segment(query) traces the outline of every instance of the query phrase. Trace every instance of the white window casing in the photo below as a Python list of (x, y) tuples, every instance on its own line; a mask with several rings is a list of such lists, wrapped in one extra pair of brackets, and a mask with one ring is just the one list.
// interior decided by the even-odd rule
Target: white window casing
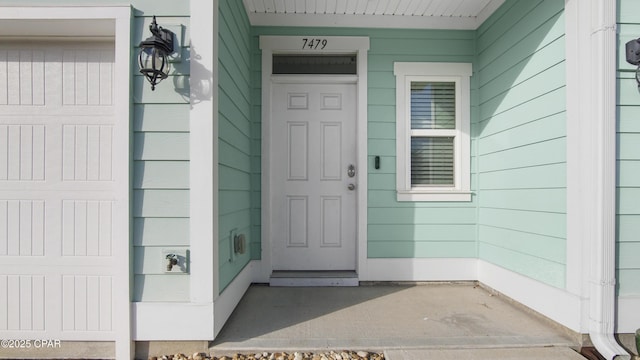
[[(438, 63), (422, 62), (418, 63), (396, 62), (394, 66), (394, 74), (396, 78), (396, 186), (398, 201), (471, 201), (470, 176), (470, 78), (473, 66), (469, 63)], [(412, 129), (411, 118), (411, 84), (416, 82), (437, 83), (455, 83), (455, 127), (446, 129)], [(453, 180), (451, 184), (436, 184), (425, 186), (412, 186), (411, 168), (411, 148), (412, 138), (453, 138)]]

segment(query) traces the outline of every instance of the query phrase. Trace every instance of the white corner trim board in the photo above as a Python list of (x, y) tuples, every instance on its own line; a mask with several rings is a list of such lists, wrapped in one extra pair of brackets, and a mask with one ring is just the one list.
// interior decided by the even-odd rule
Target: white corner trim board
[(218, 294), (219, 271), (217, 266), (218, 252), (218, 223), (219, 219), (217, 195), (218, 191), (218, 76), (218, 22), (218, 0), (191, 0), (191, 9), (200, 9), (191, 14), (190, 23), (191, 30), (190, 49), (192, 53), (190, 67), (190, 82), (192, 87), (200, 86), (205, 91), (190, 99), (191, 109), (189, 114), (190, 128), (190, 220), (191, 280), (190, 300), (195, 303), (213, 302)]

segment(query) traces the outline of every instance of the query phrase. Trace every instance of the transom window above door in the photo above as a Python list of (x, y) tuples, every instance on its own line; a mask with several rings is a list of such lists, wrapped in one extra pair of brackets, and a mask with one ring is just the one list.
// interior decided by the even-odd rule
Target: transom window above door
[(396, 80), (397, 190), (397, 201), (470, 201), (470, 147), (469, 143), (470, 115), (470, 86), (471, 64), (451, 63), (395, 63), (394, 72)]
[(338, 55), (332, 54), (314, 55), (292, 54), (275, 54), (273, 57), (273, 75), (357, 75), (357, 55)]

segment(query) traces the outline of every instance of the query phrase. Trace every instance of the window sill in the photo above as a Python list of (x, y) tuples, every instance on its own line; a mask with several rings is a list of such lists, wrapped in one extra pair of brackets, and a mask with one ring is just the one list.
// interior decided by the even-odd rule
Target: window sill
[(472, 198), (472, 193), (469, 191), (437, 191), (407, 190), (397, 190), (397, 201), (401, 202), (405, 201), (428, 202), (470, 202)]

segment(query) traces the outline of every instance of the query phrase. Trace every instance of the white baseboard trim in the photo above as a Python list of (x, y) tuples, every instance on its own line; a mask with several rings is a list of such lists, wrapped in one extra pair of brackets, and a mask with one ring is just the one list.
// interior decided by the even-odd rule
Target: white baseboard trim
[(175, 340), (212, 340), (214, 336), (212, 322), (206, 320), (214, 318), (214, 311), (213, 303), (202, 303), (204, 304), (190, 303), (162, 302), (163, 303), (143, 302), (132, 303), (132, 334), (134, 341)]
[(359, 280), (356, 278), (271, 278), (269, 284), (271, 287), (354, 287), (359, 286)]
[(619, 296), (617, 299), (617, 322), (615, 332), (623, 334), (626, 333), (635, 333), (640, 327), (640, 296)]
[(271, 265), (266, 262), (267, 261), (261, 260), (251, 260), (251, 264), (253, 268), (253, 280), (252, 278), (253, 283), (257, 283), (268, 284), (270, 280), (271, 273), (272, 273)]
[(359, 281), (473, 281), (477, 280), (477, 259), (451, 258), (430, 259), (406, 258), (399, 259), (395, 258), (367, 259), (366, 269), (366, 273), (359, 275)]
[(253, 261), (244, 267), (244, 268), (226, 288), (220, 296), (214, 301), (213, 330), (214, 335), (211, 339), (217, 336), (231, 314), (240, 301), (253, 280), (254, 271), (253, 266), (254, 266)]
[(213, 340), (217, 335), (239, 302), (252, 281), (253, 270), (250, 262), (236, 277), (220, 296), (212, 303), (143, 302), (132, 303), (132, 324), (134, 341), (152, 341), (156, 340), (177, 341)]
[(482, 283), (541, 314), (574, 331), (584, 333), (589, 331), (582, 325), (582, 302), (579, 296), (569, 293), (564, 290), (553, 287), (487, 262), (478, 259), (478, 280)]

